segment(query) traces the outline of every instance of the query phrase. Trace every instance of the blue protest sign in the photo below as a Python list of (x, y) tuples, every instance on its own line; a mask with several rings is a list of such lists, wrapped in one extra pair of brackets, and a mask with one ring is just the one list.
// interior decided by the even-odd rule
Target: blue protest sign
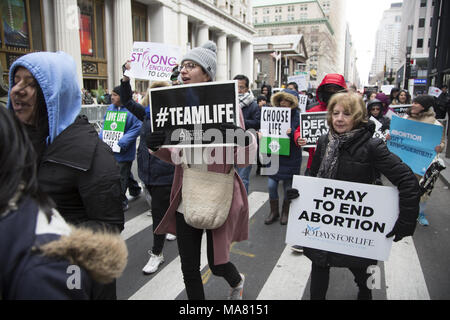
[(435, 147), (439, 145), (442, 137), (443, 127), (436, 125), (409, 120), (398, 117), (392, 117), (390, 128), (390, 133), (391, 139), (388, 143), (388, 149), (398, 156), (417, 174), (424, 175), (427, 169), (436, 155)]

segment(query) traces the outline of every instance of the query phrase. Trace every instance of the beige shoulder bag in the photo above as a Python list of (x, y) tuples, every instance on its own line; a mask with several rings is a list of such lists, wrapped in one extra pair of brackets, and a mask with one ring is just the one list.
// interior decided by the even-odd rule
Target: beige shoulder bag
[(186, 223), (195, 228), (200, 229), (216, 229), (222, 226), (228, 216), (231, 206), (233, 196), (234, 180), (234, 168), (227, 174), (212, 172), (205, 172), (191, 168), (187, 164), (183, 163), (183, 167), (184, 171), (183, 175), (182, 198), (185, 219)]

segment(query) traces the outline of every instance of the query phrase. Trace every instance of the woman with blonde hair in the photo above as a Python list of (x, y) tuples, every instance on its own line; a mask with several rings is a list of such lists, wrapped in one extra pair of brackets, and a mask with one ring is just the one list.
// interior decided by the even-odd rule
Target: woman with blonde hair
[[(327, 118), (330, 129), (329, 133), (319, 139), (311, 168), (311, 176), (316, 177), (360, 183), (373, 184), (375, 180), (375, 172), (379, 171), (389, 179), (399, 190), (399, 203), (400, 213), (393, 229), (386, 237), (394, 237), (395, 242), (399, 241), (404, 237), (413, 235), (419, 210), (419, 187), (418, 182), (410, 168), (398, 157), (389, 151), (381, 139), (373, 138), (375, 124), (367, 119), (367, 111), (361, 97), (353, 93), (340, 93), (333, 96), (328, 105)], [(369, 259), (309, 248), (304, 248), (305, 255), (312, 261), (311, 282), (311, 299), (325, 299), (329, 281), (329, 275), (330, 267), (344, 267), (349, 268), (355, 277), (355, 281), (359, 289), (358, 299), (372, 299), (371, 289), (367, 287), (367, 280), (370, 274), (367, 273), (367, 268), (372, 265), (376, 265), (378, 261)], [(292, 189), (287, 192), (291, 200), (299, 197), (298, 190)]]

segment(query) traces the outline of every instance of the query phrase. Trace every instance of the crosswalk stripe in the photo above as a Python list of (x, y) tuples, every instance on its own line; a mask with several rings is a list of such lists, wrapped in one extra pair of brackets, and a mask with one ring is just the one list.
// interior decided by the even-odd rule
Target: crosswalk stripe
[[(132, 295), (128, 300), (151, 300), (155, 299), (164, 300), (173, 300), (185, 289), (181, 268), (181, 261), (179, 256), (161, 270), (143, 286)], [(256, 212), (268, 201), (268, 193), (260, 192), (253, 192), (248, 196), (249, 208), (249, 219), (251, 219)], [(200, 269), (203, 269), (207, 264), (207, 257), (206, 248), (207, 244), (206, 237), (203, 237), (201, 247), (201, 265)]]
[(407, 237), (398, 242), (393, 244), (389, 260), (384, 263), (385, 268), (387, 299), (390, 300), (430, 300), (430, 297), (420, 263), (414, 244), (413, 237)]
[(130, 220), (125, 223), (124, 229), (121, 234), (122, 238), (125, 240), (127, 240), (136, 234), (149, 227), (153, 224), (153, 220), (152, 217), (147, 215), (148, 211), (147, 211)]
[(306, 256), (302, 255), (294, 254), (289, 246), (286, 246), (269, 277), (268, 277), (264, 286), (258, 295), (257, 300), (301, 300), (308, 281), (311, 269), (311, 261)]

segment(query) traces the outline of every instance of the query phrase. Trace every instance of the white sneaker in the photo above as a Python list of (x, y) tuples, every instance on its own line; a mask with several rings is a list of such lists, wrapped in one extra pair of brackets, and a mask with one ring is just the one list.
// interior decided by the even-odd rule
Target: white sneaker
[(149, 260), (143, 269), (142, 268), (143, 273), (148, 275), (149, 274), (155, 273), (158, 269), (159, 265), (163, 263), (164, 262), (164, 258), (162, 253), (159, 255), (154, 255), (150, 250), (149, 252), (150, 256)]
[(167, 233), (166, 235), (166, 239), (169, 241), (173, 241), (177, 239), (177, 237), (175, 235)]
[(235, 287), (230, 290), (230, 294), (228, 298), (228, 300), (242, 300), (243, 296), (243, 290), (245, 281), (245, 277), (241, 272), (240, 274), (242, 281)]

